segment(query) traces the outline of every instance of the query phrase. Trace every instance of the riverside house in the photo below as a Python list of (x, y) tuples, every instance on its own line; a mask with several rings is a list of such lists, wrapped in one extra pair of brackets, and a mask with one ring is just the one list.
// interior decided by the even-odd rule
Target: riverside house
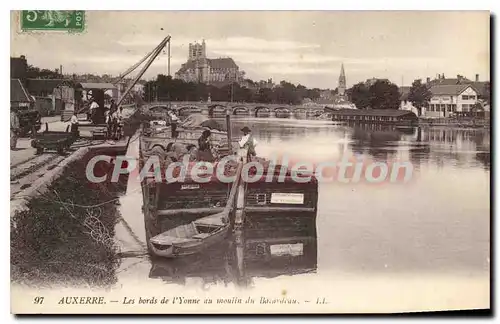
[[(428, 77), (426, 83), (432, 95), (427, 107), (422, 107), (422, 117), (448, 117), (452, 115), (466, 116), (471, 114), (473, 106), (478, 102), (482, 104), (484, 112), (489, 112), (489, 106), (483, 103), (489, 101), (489, 95), (490, 81), (479, 81), (479, 75), (477, 74), (474, 82), (460, 75), (455, 78), (445, 78), (444, 75), (438, 75), (437, 79), (431, 80)], [(412, 111), (417, 114), (417, 110), (408, 99), (411, 86), (403, 86), (399, 88), (401, 99), (400, 110)]]
[(473, 86), (466, 84), (459, 84), (457, 85), (437, 85), (430, 88), (432, 95), (429, 103), (429, 107), (426, 113), (426, 116), (433, 117), (448, 117), (452, 114), (461, 113), (466, 113), (471, 112), (473, 107), (478, 101), (478, 91)]

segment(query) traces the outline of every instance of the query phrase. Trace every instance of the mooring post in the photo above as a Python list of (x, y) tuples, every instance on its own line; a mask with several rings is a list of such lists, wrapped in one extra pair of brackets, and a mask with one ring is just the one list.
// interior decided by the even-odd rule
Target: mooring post
[(245, 244), (242, 230), (238, 228), (235, 232), (236, 253), (237, 265), (238, 273), (238, 277), (241, 281), (243, 279), (245, 275), (244, 268), (244, 248)]
[(233, 154), (232, 139), (231, 120), (231, 116), (230, 109), (228, 108), (226, 108), (226, 120), (227, 134), (228, 140), (229, 154), (231, 155)]
[[(244, 223), (245, 217), (245, 194), (246, 184), (242, 176), (238, 185), (238, 189), (236, 201), (235, 224), (235, 229), (238, 230), (242, 228)], [(246, 159), (247, 154), (246, 154), (242, 157), (242, 161), (243, 165), (248, 162)]]

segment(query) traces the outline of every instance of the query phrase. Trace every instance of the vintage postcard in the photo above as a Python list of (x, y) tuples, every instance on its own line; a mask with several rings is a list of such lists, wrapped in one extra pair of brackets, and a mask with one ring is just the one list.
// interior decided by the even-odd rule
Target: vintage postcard
[(87, 314), (372, 313), (398, 313), (455, 310), (490, 309), (490, 186), (491, 166), (490, 13), (486, 11), (323, 11), (144, 11), (26, 10), (11, 12), (10, 91), (10, 218), (11, 312), (15, 314)]

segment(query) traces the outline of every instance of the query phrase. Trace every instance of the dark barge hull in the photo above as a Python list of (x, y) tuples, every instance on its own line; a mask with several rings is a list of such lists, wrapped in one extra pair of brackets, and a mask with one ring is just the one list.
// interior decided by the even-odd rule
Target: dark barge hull
[[(156, 182), (152, 179), (145, 179), (142, 183), (143, 198), (144, 202), (143, 208), (146, 236), (148, 244), (148, 249), (152, 252), (149, 239), (177, 226), (190, 223), (204, 216), (222, 212), (229, 200), (232, 183), (224, 183), (214, 179), (206, 183), (198, 183), (187, 179), (183, 182), (168, 183), (164, 182)], [(245, 214), (268, 214), (281, 215), (285, 216), (291, 213), (314, 219), (316, 217), (318, 194), (318, 184), (315, 179), (307, 183), (295, 183), (288, 175), (283, 182), (278, 181), (278, 176), (274, 176), (273, 182), (264, 182), (246, 183), (245, 187), (243, 210)], [(234, 224), (234, 213), (230, 222)]]

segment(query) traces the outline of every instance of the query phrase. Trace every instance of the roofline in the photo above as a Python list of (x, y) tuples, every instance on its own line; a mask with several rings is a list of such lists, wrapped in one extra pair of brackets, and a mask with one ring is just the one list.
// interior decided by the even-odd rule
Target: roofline
[(478, 94), (482, 93), (472, 84), (467, 84), (467, 87), (464, 88), (459, 94), (459, 95), (469, 88), (471, 88)]
[[(480, 94), (480, 91), (475, 87), (471, 84), (463, 84), (461, 85), (465, 87), (458, 92), (456, 93), (432, 94), (432, 96), (453, 95), (457, 95), (457, 96), (461, 94), (466, 90), (469, 88), (472, 88), (476, 93)], [(432, 92), (432, 88), (441, 86), (444, 87), (450, 87), (455, 85), (432, 85), (429, 90)]]

